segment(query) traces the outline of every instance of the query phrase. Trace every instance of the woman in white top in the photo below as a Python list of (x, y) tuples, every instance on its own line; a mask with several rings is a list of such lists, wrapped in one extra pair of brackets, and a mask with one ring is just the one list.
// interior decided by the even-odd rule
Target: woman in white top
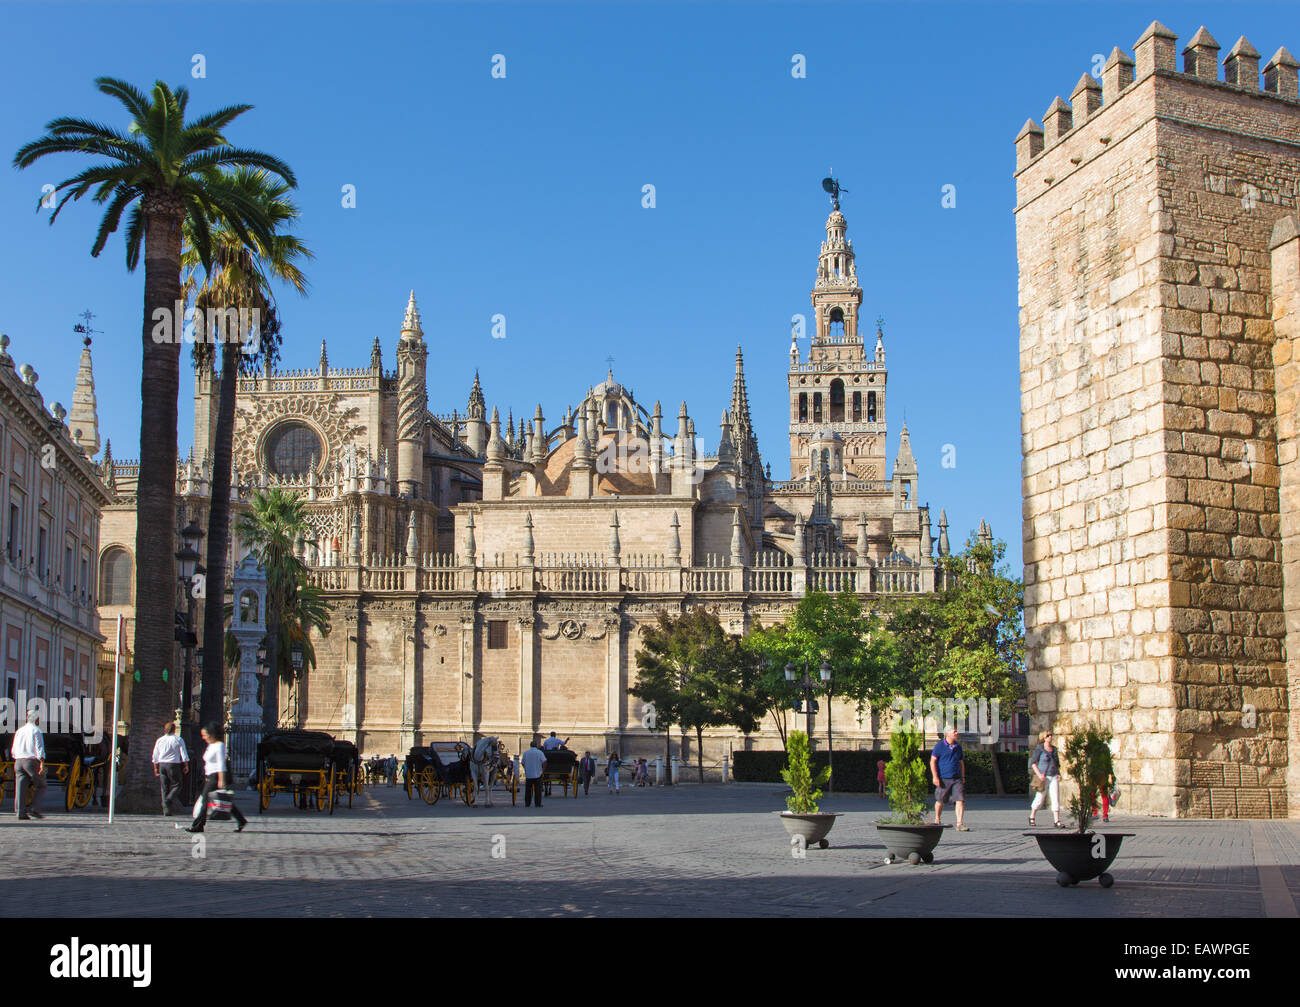
[[(199, 812), (192, 825), (185, 830), (192, 833), (203, 832), (207, 818), (207, 796), (214, 791), (226, 788), (226, 749), (221, 728), (214, 722), (201, 730), (201, 735), (206, 744), (203, 755), (205, 778), (205, 783), (199, 803)], [(231, 805), (231, 814), (238, 823), (236, 831), (242, 831), (248, 822), (232, 800)]]

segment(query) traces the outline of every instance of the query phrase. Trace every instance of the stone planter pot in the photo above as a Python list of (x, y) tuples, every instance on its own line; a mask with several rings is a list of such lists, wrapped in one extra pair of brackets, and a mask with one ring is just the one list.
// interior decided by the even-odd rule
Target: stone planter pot
[(1095, 878), (1107, 889), (1115, 882), (1108, 869), (1118, 855), (1123, 838), (1135, 835), (1130, 833), (1059, 832), (1026, 832), (1022, 834), (1036, 839), (1041, 851), (1050, 864), (1057, 869), (1057, 884), (1067, 887)]
[(877, 823), (876, 827), (886, 846), (887, 854), (884, 862), (889, 863), (904, 859), (913, 865), (924, 862), (929, 865), (934, 859), (933, 851), (939, 842), (947, 825), (925, 824), (918, 825)]
[(833, 826), (840, 813), (816, 813), (800, 814), (787, 811), (778, 813), (788, 834), (803, 838), (805, 848), (816, 845), (823, 849), (830, 847), (829, 841), (825, 838)]

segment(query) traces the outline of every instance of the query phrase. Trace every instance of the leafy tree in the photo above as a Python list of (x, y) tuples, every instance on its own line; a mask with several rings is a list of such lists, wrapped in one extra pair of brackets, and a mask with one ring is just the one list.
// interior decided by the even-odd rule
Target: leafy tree
[[(806, 671), (816, 684), (816, 693), (826, 697), (828, 747), (833, 761), (833, 728), (830, 703), (839, 695), (855, 701), (860, 711), (868, 705), (885, 705), (897, 691), (896, 659), (893, 642), (882, 619), (873, 612), (864, 610), (858, 595), (847, 591), (836, 594), (811, 590), (798, 604), (786, 623), (752, 632), (747, 646), (766, 662), (760, 682), (769, 690), (763, 694), (764, 706), (770, 712), (779, 705), (784, 709), (801, 691), (784, 681), (784, 667), (792, 663), (801, 678)], [(830, 682), (821, 683), (818, 669), (824, 660), (832, 669)]]
[[(935, 594), (894, 599), (889, 609), (889, 630), (895, 644), (902, 691), (918, 689), (929, 696), (996, 699), (1004, 717), (1012, 714), (1024, 691), (1023, 583), (1000, 566), (1007, 547), (1000, 541), (985, 544), (972, 535), (962, 553), (941, 559), (944, 588)], [(993, 765), (997, 793), (1005, 792), (995, 754)]]
[(672, 757), (667, 728), (674, 725), (696, 732), (700, 779), (703, 783), (702, 735), (705, 728), (733, 726), (747, 735), (756, 729), (764, 707), (756, 691), (758, 663), (738, 638), (726, 634), (715, 612), (696, 607), (675, 616), (661, 610), (656, 625), (649, 629), (637, 657), (638, 681), (628, 691), (652, 706), (656, 728), (664, 728), (667, 754)]
[[(298, 263), (313, 256), (301, 240), (285, 231), (298, 217), (298, 209), (289, 197), (289, 187), (264, 170), (241, 167), (230, 175), (230, 184), (248, 200), (257, 204), (272, 229), (270, 244), (246, 245), (229, 221), (222, 217), (210, 228), (211, 264), (204, 270), (188, 226), (182, 259), (187, 297), (192, 292), (197, 309), (235, 308), (254, 312), (259, 322), (256, 333), (240, 333), (239, 341), (226, 334), (220, 342), (220, 382), (212, 461), (211, 490), (207, 543), (207, 581), (209, 586), (204, 613), (204, 639), (220, 639), (224, 629), (226, 569), (230, 537), (230, 507), (235, 399), (239, 374), (254, 374), (262, 363), (273, 363), (278, 353), (280, 322), (272, 282), (281, 281), (303, 294), (308, 283)], [(222, 654), (215, 648), (204, 648), (201, 678), (201, 723), (218, 718), (224, 708)], [(193, 351), (199, 367), (211, 367), (218, 352), (213, 342), (199, 339)]]
[(889, 802), (892, 814), (881, 821), (896, 824), (922, 824), (924, 820), (925, 804), (923, 799), (928, 787), (929, 774), (920, 753), (922, 738), (911, 723), (892, 730), (890, 737), (890, 758), (886, 765), (885, 776)]
[(277, 673), (268, 677), (264, 706), (264, 723), (268, 730), (278, 725), (278, 684), (280, 680), (291, 681), (294, 676), (291, 659), (291, 644), (298, 641), (304, 645), (304, 675), (314, 666), (315, 656), (308, 634), (312, 628), (324, 635), (329, 631), (329, 610), (320, 591), (308, 583), (307, 569), (296, 553), (296, 544), (310, 537), (311, 529), (306, 522), (301, 498), (277, 487), (254, 494), (249, 511), (239, 515), (236, 532), (257, 556), (267, 576), (267, 661)]
[[(122, 106), (131, 122), (126, 133), (98, 121), (64, 116), (46, 123), (47, 134), (19, 148), (13, 165), (25, 169), (48, 155), (68, 153), (102, 159), (59, 183), (55, 191), (62, 194), (50, 217), (51, 225), (67, 203), (88, 196), (105, 208), (90, 252), (97, 257), (129, 211), (125, 235), (127, 269), (133, 272), (143, 258), (145, 269), (142, 330), (141, 435), (137, 499), (136, 576), (144, 591), (170, 591), (176, 582), (175, 489), (181, 320), (174, 317), (181, 290), (182, 235), (189, 224), (200, 259), (207, 265), (212, 259), (209, 222), (223, 217), (246, 244), (270, 240), (269, 227), (259, 208), (233, 188), (221, 169), (243, 165), (263, 168), (296, 185), (289, 166), (268, 154), (232, 146), (221, 132), (252, 106), (233, 105), (186, 122), (188, 91), (157, 82), (148, 94), (119, 79), (99, 77), (95, 86)], [(122, 784), (122, 808), (144, 812), (156, 806), (157, 794), (150, 761), (151, 743), (171, 716), (172, 694), (161, 675), (173, 658), (173, 605), (139, 605), (135, 618), (134, 660), (141, 677), (133, 692), (129, 747)]]
[(791, 789), (792, 793), (787, 799), (787, 809), (794, 814), (816, 814), (819, 810), (818, 800), (823, 796), (821, 789), (829, 780), (831, 772), (829, 765), (814, 774), (811, 767), (809, 735), (799, 729), (790, 733), (787, 749), (787, 767), (781, 770), (782, 779)]

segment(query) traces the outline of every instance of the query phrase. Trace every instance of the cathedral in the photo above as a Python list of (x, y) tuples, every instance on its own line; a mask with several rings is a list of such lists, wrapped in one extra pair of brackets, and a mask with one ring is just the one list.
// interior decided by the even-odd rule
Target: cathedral
[[(435, 414), (427, 405), (427, 345), (414, 291), (405, 306), (390, 368), (378, 337), (365, 366), (332, 367), (323, 342), (318, 368), (241, 378), (237, 395), (232, 496), (243, 502), (261, 488), (283, 487), (303, 496), (313, 533), (300, 548), (332, 607), (332, 631), (314, 642), (318, 661), (298, 689), (304, 726), (355, 740), (363, 752), (402, 752), (413, 744), (498, 734), (515, 753), (537, 732), (554, 730), (574, 747), (636, 755), (662, 754), (663, 738), (647, 730), (640, 701), (630, 695), (642, 629), (661, 611), (704, 605), (715, 610), (732, 634), (784, 619), (808, 589), (857, 591), (868, 603), (881, 595), (934, 591), (937, 555), (949, 552), (947, 517), (939, 513), (936, 542), (905, 423), (891, 470), (887, 463), (886, 351), (881, 331), (864, 334), (853, 246), (837, 201), (826, 223), (812, 293), (815, 323), (806, 357), (793, 340), (788, 353), (789, 479), (774, 480), (755, 437), (740, 347), (715, 439), (684, 403), (639, 402), (611, 372), (547, 417), (541, 404), (530, 412), (489, 404), (476, 373), (463, 408)], [(101, 618), (133, 615), (134, 464), (113, 459), (109, 445), (100, 466), (115, 501), (105, 508), (101, 540)], [(178, 469), (178, 526), (206, 519), (220, 382), (209, 370), (196, 374), (194, 448)], [(882, 726), (872, 714), (836, 704), (836, 745), (871, 747)], [(705, 734), (705, 760), (720, 759), (736, 747), (779, 747), (773, 724), (747, 739), (727, 730)], [(234, 540), (232, 561), (247, 550)]]

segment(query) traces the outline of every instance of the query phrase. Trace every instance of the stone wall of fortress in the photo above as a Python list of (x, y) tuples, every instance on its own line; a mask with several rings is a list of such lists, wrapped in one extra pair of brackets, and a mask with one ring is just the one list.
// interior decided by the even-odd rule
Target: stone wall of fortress
[[(1279, 49), (1259, 85), (1259, 57), (1243, 38), (1225, 60), (1227, 82), (1218, 80), (1218, 46), (1203, 28), (1184, 52), (1183, 72), (1176, 69), (1173, 33), (1154, 23), (1135, 45), (1135, 61), (1116, 48), (1098, 85), (1083, 77), (1068, 104), (1057, 98), (1040, 128), (1031, 119), (1017, 137), (1016, 222), (1019, 263), (1026, 630), (1033, 730), (1097, 720), (1116, 734), (1116, 774), (1132, 811), (1168, 816), (1277, 817), (1300, 812), (1296, 770), (1287, 760), (1300, 738), (1288, 698), (1300, 637), (1284, 650), (1288, 629), (1297, 630), (1295, 505), (1287, 484), (1295, 482), (1294, 376), (1288, 347), (1275, 343), (1275, 313), (1294, 302), (1296, 241), (1270, 250), (1275, 225), (1295, 211), (1300, 142), (1295, 60)], [(1274, 254), (1289, 257), (1289, 292), (1275, 290)]]

